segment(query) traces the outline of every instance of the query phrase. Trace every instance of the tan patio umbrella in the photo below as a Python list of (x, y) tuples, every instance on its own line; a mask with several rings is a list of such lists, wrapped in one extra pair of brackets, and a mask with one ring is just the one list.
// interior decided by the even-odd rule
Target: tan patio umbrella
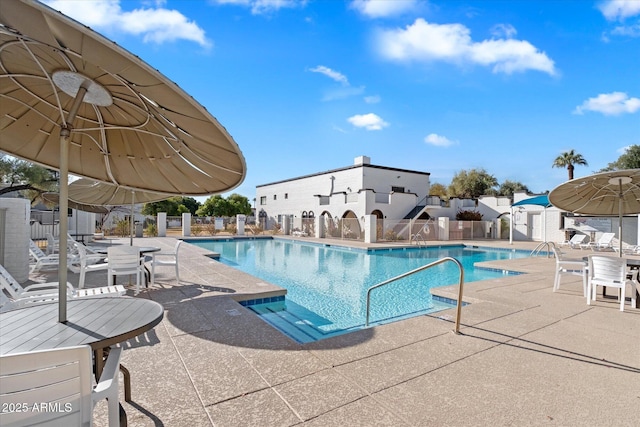
[(172, 196), (167, 194), (145, 191), (131, 189), (103, 182), (83, 178), (72, 182), (69, 186), (69, 198), (70, 202), (78, 202), (93, 205), (110, 206), (131, 205), (131, 238), (130, 243), (132, 246), (133, 232), (134, 203), (147, 203), (154, 202), (166, 199)]
[(619, 216), (618, 238), (620, 247), (620, 256), (622, 256), (622, 219), (623, 215), (640, 213), (640, 168), (600, 173), (576, 179), (563, 183), (551, 191), (549, 195), (549, 201), (559, 209), (581, 214), (599, 216)]
[[(132, 188), (178, 195), (207, 195), (224, 192), (234, 188), (243, 181), (246, 173), (245, 160), (237, 144), (215, 118), (201, 105), (174, 83), (137, 57), (83, 25), (37, 2), (26, 0), (0, 1), (0, 150), (10, 154), (60, 171), (60, 210), (66, 212), (68, 204), (67, 186), (69, 173)], [(66, 252), (60, 258), (59, 278), (61, 295), (66, 295)], [(62, 215), (60, 225), (61, 245), (66, 245), (67, 219)], [(66, 321), (66, 298), (60, 298), (60, 322)]]
[[(68, 203), (68, 207), (73, 209), (80, 210), (86, 212), (101, 214), (105, 214), (110, 211), (105, 207), (96, 205), (80, 203), (69, 199)], [(45, 202), (57, 205), (59, 204), (59, 193), (48, 192), (42, 194), (42, 198)]]

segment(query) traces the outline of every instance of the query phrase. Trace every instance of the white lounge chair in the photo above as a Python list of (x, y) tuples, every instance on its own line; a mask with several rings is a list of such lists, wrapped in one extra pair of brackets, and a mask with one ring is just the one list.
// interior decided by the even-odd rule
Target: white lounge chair
[(29, 251), (32, 261), (30, 264), (30, 273), (36, 272), (42, 269), (57, 269), (59, 265), (59, 258), (58, 254), (53, 254), (47, 255), (37, 246), (33, 240), (30, 240), (29, 247)]
[(177, 240), (173, 252), (165, 251), (152, 253), (151, 272), (151, 283), (154, 284), (155, 276), (155, 266), (175, 266), (176, 280), (178, 284), (180, 282), (179, 273), (178, 253), (183, 240)]
[(584, 244), (580, 244), (581, 248), (596, 250), (602, 250), (609, 249), (613, 250), (613, 246), (612, 243), (616, 233), (603, 233), (600, 237), (596, 242), (591, 242)]
[[(0, 403), (3, 408), (29, 409), (4, 411), (0, 415), (0, 423), (5, 426), (55, 425), (60, 426), (92, 426), (93, 408), (98, 401), (107, 398), (109, 427), (120, 426), (118, 397), (119, 381), (118, 368), (122, 352), (122, 348), (111, 348), (99, 381), (95, 383), (93, 369), (91, 348), (86, 345), (13, 354), (0, 356), (0, 381), (2, 385), (0, 392)], [(50, 408), (60, 408), (55, 411)], [(39, 410), (33, 408), (44, 408)]]
[(556, 259), (556, 267), (553, 291), (554, 293), (559, 289), (561, 277), (563, 275), (572, 275), (581, 276), (583, 281), (583, 296), (587, 297), (587, 286), (588, 270), (587, 263), (578, 259), (572, 259), (564, 257), (564, 255), (558, 248), (552, 248)]
[(626, 259), (621, 257), (594, 255), (589, 255), (589, 267), (587, 297), (587, 304), (591, 306), (591, 300), (596, 301), (597, 290), (597, 286), (613, 287), (620, 289), (620, 311), (624, 311), (625, 297), (625, 292), (627, 284), (631, 286), (631, 307), (636, 307), (636, 291), (638, 284), (638, 270), (627, 271)]
[[(28, 303), (50, 301), (54, 301), (58, 299), (58, 292), (59, 284), (56, 282), (40, 283), (34, 284), (24, 287), (14, 279), (4, 266), (0, 265), (0, 292), (4, 292), (12, 299), (14, 304), (20, 306)], [(116, 286), (108, 286), (96, 288), (76, 289), (71, 283), (67, 282), (67, 298), (74, 298), (104, 296), (118, 296), (125, 295), (126, 291), (124, 287), (120, 285)]]
[(584, 240), (587, 236), (584, 234), (575, 234), (571, 239), (563, 242), (559, 243), (559, 246), (568, 246), (572, 248), (573, 249), (580, 248), (580, 246), (583, 242)]

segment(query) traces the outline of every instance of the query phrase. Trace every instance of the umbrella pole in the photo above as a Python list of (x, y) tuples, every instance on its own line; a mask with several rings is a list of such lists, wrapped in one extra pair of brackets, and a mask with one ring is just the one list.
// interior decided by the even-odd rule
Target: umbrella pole
[(133, 246), (134, 225), (134, 208), (135, 192), (133, 191), (131, 192), (132, 196), (131, 201), (130, 223), (130, 246)]
[(87, 89), (81, 86), (79, 88), (73, 103), (70, 109), (66, 123), (62, 124), (60, 134), (60, 194), (59, 198), (60, 216), (59, 255), (59, 323), (67, 323), (67, 247), (68, 219), (67, 215), (68, 207), (68, 177), (69, 167), (68, 167), (71, 125), (76, 115)]
[(59, 233), (59, 315), (59, 322), (64, 324), (67, 320), (67, 249), (67, 243), (68, 221), (67, 213), (68, 207), (68, 164), (69, 142), (69, 131), (66, 127), (61, 131), (60, 146), (60, 189), (59, 206), (60, 210)]
[(618, 179), (619, 187), (619, 225), (618, 229), (619, 229), (618, 233), (619, 247), (619, 256), (621, 257), (623, 256), (622, 251), (622, 223), (623, 217), (622, 213), (623, 209), (623, 200), (622, 183), (622, 179)]

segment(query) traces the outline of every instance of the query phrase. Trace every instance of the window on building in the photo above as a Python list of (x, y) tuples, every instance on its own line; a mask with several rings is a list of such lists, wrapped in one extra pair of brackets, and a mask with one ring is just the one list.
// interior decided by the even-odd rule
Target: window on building
[(273, 200), (277, 200), (277, 195), (274, 195), (273, 198)]
[(265, 196), (261, 196), (260, 199), (260, 205), (266, 205), (267, 199), (267, 197)]
[(285, 199), (288, 199), (288, 193), (285, 193), (284, 196)]
[(392, 192), (404, 193), (405, 191), (404, 187), (400, 187), (392, 186), (391, 189)]

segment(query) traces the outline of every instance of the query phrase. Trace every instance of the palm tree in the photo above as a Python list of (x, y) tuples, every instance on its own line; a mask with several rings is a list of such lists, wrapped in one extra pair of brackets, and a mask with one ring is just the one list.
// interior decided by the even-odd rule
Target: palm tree
[(569, 180), (574, 179), (574, 165), (581, 165), (588, 166), (587, 162), (581, 154), (575, 152), (572, 148), (570, 151), (561, 153), (558, 157), (554, 160), (553, 167), (562, 168), (567, 168), (568, 172), (568, 176)]

